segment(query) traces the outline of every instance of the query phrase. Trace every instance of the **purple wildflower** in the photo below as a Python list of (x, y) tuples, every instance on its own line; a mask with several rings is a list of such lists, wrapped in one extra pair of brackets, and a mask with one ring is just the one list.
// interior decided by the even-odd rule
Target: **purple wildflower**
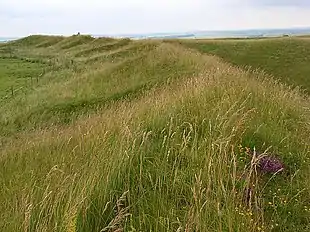
[(270, 173), (274, 174), (283, 170), (284, 169), (284, 165), (279, 158), (270, 155), (266, 155), (259, 159), (258, 166), (261, 170), (262, 171), (266, 173)]

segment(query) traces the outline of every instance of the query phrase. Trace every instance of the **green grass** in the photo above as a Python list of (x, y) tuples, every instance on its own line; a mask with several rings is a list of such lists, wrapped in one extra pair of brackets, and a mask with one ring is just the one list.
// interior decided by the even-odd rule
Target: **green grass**
[[(299, 231), (310, 231), (309, 163), (310, 159), (310, 108), (309, 97), (259, 71), (246, 70), (224, 62), (219, 58), (188, 48), (182, 44), (168, 43), (164, 41), (138, 41), (97, 39), (81, 36), (57, 39), (53, 37), (33, 36), (0, 47), (1, 57), (16, 57), (11, 63), (9, 59), (1, 59), (1, 69), (5, 66), (6, 79), (10, 79), (12, 85), (24, 72), (26, 60), (39, 60), (30, 68), (34, 72), (39, 72), (43, 62), (45, 71), (38, 83), (5, 99), (0, 106), (0, 187), (0, 231), (54, 231), (69, 232), (104, 231)], [(278, 155), (285, 164), (285, 172), (273, 175), (256, 172), (257, 160), (251, 160), (245, 150), (254, 148), (261, 152), (268, 151)], [(249, 201), (244, 200), (250, 188), (251, 196)], [(24, 65), (16, 65), (17, 60)]]
[(263, 70), (268, 74), (272, 75), (276, 78), (290, 85), (298, 86), (305, 90), (308, 93), (310, 93), (310, 79), (309, 75), (310, 71), (310, 51), (309, 53), (310, 45), (310, 41), (299, 37), (294, 38), (282, 38), (274, 39), (252, 40), (199, 40), (195, 41), (191, 40), (185, 41), (183, 44), (196, 49), (204, 53), (212, 54), (216, 55), (233, 64), (242, 67), (250, 67), (253, 69), (258, 69)]
[(40, 64), (28, 62), (27, 61), (11, 58), (0, 58), (0, 64), (1, 62), (0, 71), (0, 99), (7, 97), (12, 94), (12, 90), (14, 96), (15, 92), (24, 88), (31, 86), (38, 81), (44, 69), (44, 66)]

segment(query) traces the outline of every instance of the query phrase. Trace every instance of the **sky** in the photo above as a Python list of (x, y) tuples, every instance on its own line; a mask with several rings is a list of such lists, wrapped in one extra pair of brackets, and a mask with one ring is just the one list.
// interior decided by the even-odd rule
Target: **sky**
[(52, 34), (71, 35), (78, 32), (99, 35), (108, 35), (167, 32), (187, 32), (201, 30), (230, 30), (272, 28), (310, 27), (310, 0), (0, 0), (0, 37), (27, 36), (31, 34)]

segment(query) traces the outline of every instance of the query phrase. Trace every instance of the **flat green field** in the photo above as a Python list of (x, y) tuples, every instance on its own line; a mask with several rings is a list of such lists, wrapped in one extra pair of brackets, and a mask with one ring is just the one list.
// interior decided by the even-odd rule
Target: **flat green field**
[(18, 90), (21, 90), (23, 87), (31, 85), (33, 82), (38, 81), (38, 79), (43, 70), (43, 66), (42, 65), (21, 60), (12, 58), (0, 58), (0, 84), (1, 82), (0, 89), (0, 98), (7, 97), (11, 94)]
[[(0, 45), (0, 223), (0, 231), (8, 232), (29, 231), (59, 232), (184, 231), (256, 232), (261, 231), (310, 231), (310, 78), (309, 41), (304, 38), (287, 38), (260, 40), (140, 40), (101, 38), (80, 35), (71, 37), (51, 36), (31, 36), (12, 42)], [(266, 156), (280, 160), (281, 168), (271, 172), (262, 163)]]
[(257, 40), (252, 39), (244, 40), (192, 40), (184, 41), (183, 45), (196, 49), (202, 53), (213, 54), (222, 58), (226, 61), (243, 68), (249, 68), (262, 70), (285, 83), (294, 86), (298, 86), (308, 93), (310, 93), (310, 40), (306, 37), (297, 37), (295, 38), (261, 39)]

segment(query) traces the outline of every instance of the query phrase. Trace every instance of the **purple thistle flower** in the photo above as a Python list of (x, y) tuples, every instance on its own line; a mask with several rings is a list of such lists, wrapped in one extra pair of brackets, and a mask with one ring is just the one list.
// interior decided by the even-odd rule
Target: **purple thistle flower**
[(260, 158), (258, 162), (258, 166), (261, 170), (262, 171), (266, 173), (270, 173), (274, 174), (283, 170), (284, 169), (284, 165), (279, 158), (270, 155), (266, 155), (261, 158)]
[(249, 155), (253, 157), (254, 155), (258, 161), (257, 163), (257, 167), (263, 172), (266, 173), (270, 173), (274, 174), (280, 172), (284, 170), (284, 164), (280, 159), (273, 155), (267, 154), (262, 154), (258, 152), (252, 151), (252, 150), (248, 148), (246, 152)]

